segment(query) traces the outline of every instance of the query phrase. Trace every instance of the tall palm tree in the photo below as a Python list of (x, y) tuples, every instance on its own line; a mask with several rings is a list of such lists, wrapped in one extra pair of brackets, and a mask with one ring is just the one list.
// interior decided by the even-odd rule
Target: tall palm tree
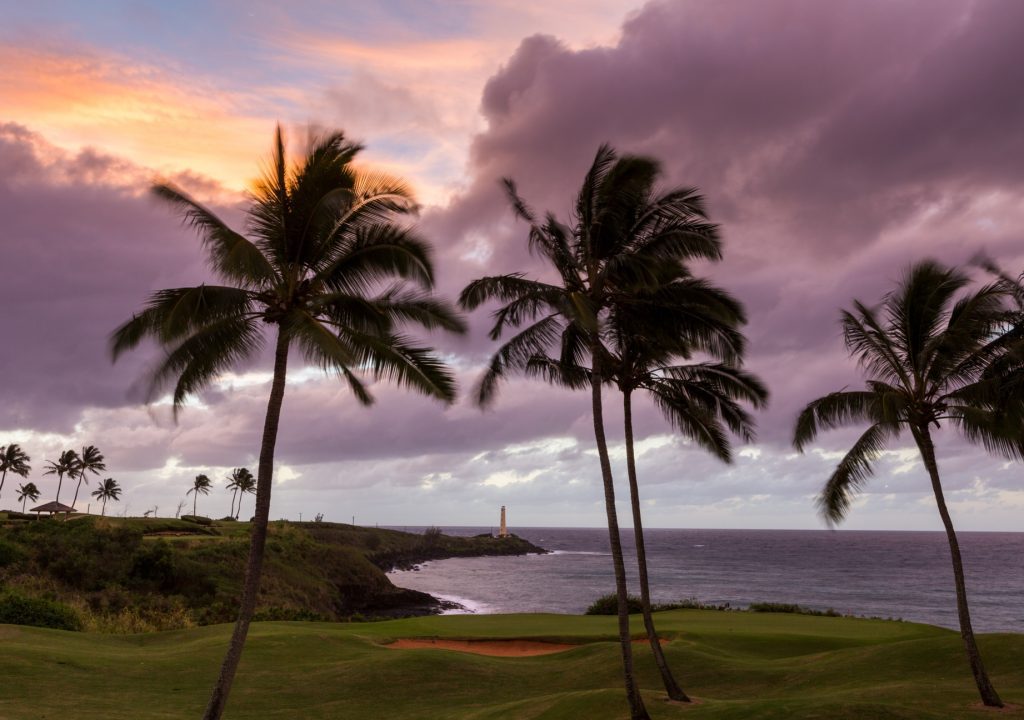
[(26, 479), (31, 469), (29, 463), (31, 459), (22, 449), (18, 444), (12, 443), (7, 446), (0, 446), (0, 494), (2, 492), (3, 487), (8, 471)]
[(248, 212), (248, 237), (233, 230), (215, 214), (176, 188), (159, 184), (154, 193), (175, 208), (200, 235), (214, 269), (226, 284), (162, 290), (152, 295), (145, 309), (113, 333), (112, 348), (114, 359), (148, 337), (157, 340), (169, 352), (152, 377), (152, 392), (174, 380), (172, 399), (176, 412), (185, 398), (207, 386), (218, 375), (261, 349), (265, 329), (273, 335), (274, 367), (259, 456), (255, 518), (238, 617), (226, 656), (204, 716), (208, 720), (221, 717), (254, 611), (267, 531), (276, 441), (290, 349), (299, 348), (308, 360), (346, 380), (358, 403), (369, 404), (373, 398), (361, 375), (388, 380), (448, 403), (455, 398), (455, 382), (445, 365), (427, 348), (399, 332), (404, 325), (464, 332), (464, 324), (447, 304), (429, 295), (434, 280), (430, 247), (413, 230), (396, 222), (417, 208), (406, 185), (382, 174), (358, 171), (350, 164), (362, 147), (335, 133), (312, 139), (306, 155), (295, 164), (286, 157), (284, 137), (278, 127), (273, 155), (263, 178), (254, 187)]
[[(758, 378), (732, 365), (742, 359), (744, 340), (736, 327), (746, 321), (741, 306), (727, 294), (702, 281), (694, 281), (683, 272), (678, 279), (650, 291), (640, 293), (614, 305), (610, 320), (609, 347), (613, 379), (622, 395), (626, 457), (643, 617), (653, 655), (671, 699), (689, 701), (672, 674), (663, 653), (653, 620), (634, 444), (632, 397), (635, 391), (646, 391), (673, 428), (727, 464), (732, 460), (729, 431), (748, 443), (754, 437), (754, 423), (740, 402), (763, 408), (768, 392)], [(723, 362), (678, 363), (693, 357), (699, 351)]]
[(238, 503), (235, 514), (236, 521), (240, 513), (241, 505), (245, 494), (256, 494), (256, 481), (251, 472), (242, 467), (242, 472), (237, 480), (239, 493)]
[(111, 478), (107, 478), (100, 482), (96, 490), (91, 493), (92, 497), (96, 498), (102, 502), (102, 507), (101, 516), (105, 516), (105, 505), (108, 500), (119, 501), (122, 490), (117, 481)]
[(967, 292), (968, 278), (960, 271), (927, 260), (913, 265), (877, 309), (855, 302), (853, 311), (842, 312), (845, 345), (866, 374), (866, 390), (833, 392), (808, 404), (798, 417), (794, 437), (794, 446), (802, 452), (822, 431), (861, 421), (870, 425), (841, 460), (824, 487), (818, 501), (821, 513), (829, 525), (840, 522), (850, 509), (852, 498), (872, 475), (874, 459), (905, 430), (909, 431), (921, 455), (947, 536), (952, 561), (961, 636), (981, 699), (985, 705), (999, 707), (1003, 705), (987, 674), (972, 629), (959, 544), (943, 493), (931, 429), (947, 421), (967, 439), (1010, 458), (1022, 455), (1021, 425), (1022, 403), (1003, 405), (998, 388), (1006, 379), (987, 377), (984, 371), (1007, 355), (1008, 347), (999, 337), (1006, 317), (1008, 292), (997, 283)]
[(43, 475), (57, 475), (59, 481), (55, 501), (59, 503), (59, 497), (62, 484), (62, 479), (65, 474), (72, 476), (78, 466), (79, 458), (78, 454), (73, 450), (67, 450), (62, 452), (57, 461), (47, 461), (47, 469)]
[(499, 383), (512, 371), (528, 371), (532, 362), (545, 356), (555, 346), (561, 366), (581, 366), (589, 359), (590, 372), (576, 387), (590, 386), (595, 438), (600, 464), (618, 602), (619, 635), (625, 686), (632, 719), (648, 717), (633, 674), (625, 573), (615, 502), (614, 487), (604, 427), (601, 389), (613, 369), (607, 365), (606, 339), (608, 316), (615, 302), (643, 288), (656, 285), (683, 262), (696, 258), (719, 259), (720, 247), (716, 226), (705, 221), (701, 197), (691, 188), (677, 188), (658, 194), (654, 186), (661, 169), (655, 160), (634, 156), (619, 157), (609, 145), (600, 147), (576, 198), (574, 226), (568, 227), (549, 212), (542, 222), (520, 197), (511, 179), (504, 182), (515, 214), (530, 225), (528, 245), (559, 278), (554, 284), (533, 280), (520, 273), (480, 278), (463, 289), (459, 303), (471, 310), (489, 301), (501, 301), (490, 336), (497, 341), (507, 329), (528, 325), (504, 343), (493, 356), (475, 394), (482, 407), (492, 403)]
[(19, 486), (17, 499), (22, 502), (23, 507), (22, 512), (25, 512), (26, 499), (35, 502), (39, 499), (41, 493), (37, 487), (32, 481)]
[(212, 482), (208, 476), (204, 474), (198, 474), (194, 479), (193, 486), (186, 493), (186, 498), (188, 494), (193, 494), (194, 504), (193, 513), (193, 517), (197, 517), (197, 499), (199, 494), (208, 495), (212, 487)]
[(90, 445), (83, 448), (78, 460), (74, 473), (78, 478), (75, 495), (72, 503), (72, 507), (76, 507), (77, 497), (83, 480), (88, 484), (86, 477), (87, 472), (98, 475), (101, 471), (106, 470), (105, 459), (102, 453), (94, 445)]

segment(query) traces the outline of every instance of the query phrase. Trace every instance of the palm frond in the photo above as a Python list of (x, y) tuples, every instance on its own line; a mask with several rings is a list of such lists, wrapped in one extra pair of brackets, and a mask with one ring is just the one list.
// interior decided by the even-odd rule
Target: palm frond
[(863, 486), (873, 473), (873, 462), (885, 448), (887, 443), (898, 435), (899, 427), (885, 423), (874, 423), (864, 432), (842, 459), (826, 483), (817, 500), (819, 511), (826, 523), (831, 527), (844, 519), (852, 504), (853, 497)]

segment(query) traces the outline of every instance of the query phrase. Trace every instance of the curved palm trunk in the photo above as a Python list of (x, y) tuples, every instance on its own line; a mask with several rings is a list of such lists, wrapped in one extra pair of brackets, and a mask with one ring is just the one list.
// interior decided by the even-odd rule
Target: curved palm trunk
[(614, 486), (603, 423), (603, 410), (601, 392), (601, 380), (596, 353), (592, 353), (594, 369), (591, 375), (593, 416), (595, 435), (602, 473), (610, 544), (612, 553), (618, 604), (618, 625), (627, 698), (629, 703), (631, 720), (650, 720), (635, 680), (629, 624), (625, 571), (615, 504)]
[(933, 443), (927, 426), (923, 428), (916, 428), (913, 433), (931, 480), (933, 491), (941, 518), (945, 528), (950, 549), (956, 589), (957, 605), (961, 635), (978, 691), (985, 706), (1003, 707), (1003, 703), (992, 684), (983, 663), (975, 638), (970, 618), (962, 560), (956, 535), (945, 501), (940, 481)]
[(2, 491), (6, 478), (7, 470), (4, 470), (1, 477), (0, 475), (0, 495), (2, 495)]
[(197, 504), (198, 492), (197, 489), (194, 493), (194, 504), (193, 517), (197, 517)]
[(279, 328), (276, 346), (274, 372), (262, 439), (258, 469), (256, 509), (251, 534), (251, 541), (238, 617), (221, 670), (204, 715), (204, 720), (219, 720), (222, 715), (241, 656), (249, 627), (255, 609), (260, 580), (268, 524), (275, 446), (285, 386), (288, 351), (288, 339)]
[(59, 503), (59, 499), (62, 483), (62, 477), (63, 473), (58, 473), (59, 482), (58, 484), (58, 488), (55, 500), (55, 502)]
[(691, 702), (689, 698), (676, 681), (669, 667), (661, 646), (653, 620), (651, 606), (646, 556), (634, 452), (631, 398), (631, 391), (623, 391), (624, 422), (627, 466), (637, 556), (643, 618), (645, 627), (655, 661), (670, 699), (683, 702)]
[(235, 511), (235, 504), (237, 497), (237, 488), (233, 493), (231, 505), (231, 508), (229, 512), (230, 516), (235, 518), (237, 520), (238, 515)]
[(22, 512), (24, 515), (27, 498), (28, 497), (24, 498), (23, 499), (23, 508)]
[(105, 511), (106, 497), (104, 497), (102, 505), (101, 514), (101, 516), (105, 516)]
[(77, 499), (80, 489), (82, 482), (84, 476), (79, 475), (79, 479), (76, 488), (75, 495), (71, 507), (76, 507)]

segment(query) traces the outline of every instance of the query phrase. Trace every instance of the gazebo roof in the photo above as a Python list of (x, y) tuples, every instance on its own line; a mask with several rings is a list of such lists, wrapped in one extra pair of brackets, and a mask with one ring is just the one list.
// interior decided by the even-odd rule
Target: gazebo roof
[(65, 505), (55, 501), (53, 501), (31, 509), (34, 512), (44, 512), (55, 513), (62, 512), (66, 513), (75, 512), (75, 508)]

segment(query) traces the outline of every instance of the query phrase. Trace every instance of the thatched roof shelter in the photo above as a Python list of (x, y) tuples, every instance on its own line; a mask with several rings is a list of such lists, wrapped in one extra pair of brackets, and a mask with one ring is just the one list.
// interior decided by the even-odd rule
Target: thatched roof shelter
[(76, 512), (74, 507), (68, 506), (55, 501), (53, 501), (30, 509), (30, 510), (38, 513), (47, 512), (51, 514), (58, 513), (67, 513)]

